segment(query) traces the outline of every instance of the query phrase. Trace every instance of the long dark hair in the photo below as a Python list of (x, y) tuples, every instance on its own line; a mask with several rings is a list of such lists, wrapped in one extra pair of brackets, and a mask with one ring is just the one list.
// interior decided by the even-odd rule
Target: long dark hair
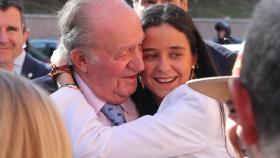
[[(197, 62), (194, 74), (196, 78), (209, 77), (217, 76), (219, 75), (217, 71), (213, 61), (208, 51), (202, 38), (190, 16), (182, 9), (177, 6), (172, 4), (166, 3), (167, 4), (154, 5), (145, 10), (142, 17), (141, 21), (142, 23), (142, 27), (144, 31), (148, 28), (158, 26), (164, 23), (168, 24), (172, 26), (180, 32), (184, 33), (190, 45), (192, 55), (197, 57)], [(139, 83), (136, 93), (132, 95), (132, 96), (138, 107), (140, 115), (150, 114), (150, 115), (154, 114), (157, 110), (159, 105), (158, 106), (152, 96), (152, 94), (149, 89), (141, 87)], [(225, 115), (224, 108), (222, 103), (217, 101), (218, 103), (220, 113), (223, 135), (225, 142), (225, 146), (227, 150), (227, 140), (225, 134)]]
[[(197, 61), (196, 68), (193, 74), (198, 78), (205, 77), (218, 76), (218, 73), (207, 50), (204, 42), (201, 36), (187, 12), (180, 8), (175, 5), (167, 3), (167, 4), (154, 5), (145, 10), (141, 19), (142, 23), (142, 27), (144, 31), (148, 28), (158, 26), (164, 23), (168, 24), (172, 26), (180, 32), (184, 33), (190, 45), (192, 55), (197, 55)], [(158, 109), (158, 105), (153, 98), (151, 93), (149, 89), (141, 87), (140, 82), (136, 91), (132, 96), (133, 101), (134, 100), (137, 105), (140, 115), (144, 115), (147, 114), (151, 115), (155, 113)]]

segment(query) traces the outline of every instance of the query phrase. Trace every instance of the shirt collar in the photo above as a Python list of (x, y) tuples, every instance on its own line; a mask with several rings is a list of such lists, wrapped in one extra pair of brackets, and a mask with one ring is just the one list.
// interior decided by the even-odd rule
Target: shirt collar
[(76, 82), (77, 82), (78, 85), (81, 90), (81, 91), (84, 95), (89, 104), (93, 107), (97, 114), (98, 113), (99, 113), (101, 109), (105, 104), (106, 102), (102, 100), (93, 93), (92, 91), (80, 77), (77, 73), (74, 73), (74, 77)]
[[(93, 107), (97, 114), (98, 113), (99, 113), (101, 109), (106, 103), (106, 102), (101, 99), (97, 96), (95, 94), (86, 84), (77, 73), (74, 73), (74, 78), (85, 97), (89, 104)], [(131, 113), (133, 109), (130, 109), (134, 107), (130, 106), (135, 104), (133, 102), (129, 97), (125, 102), (121, 104), (122, 109), (128, 113)]]
[(14, 65), (20, 66), (24, 66), (23, 65), (25, 59), (26, 53), (24, 50), (15, 58), (14, 63)]
[(13, 66), (14, 64), (13, 69), (13, 71), (17, 73), (17, 74), (21, 74), (22, 69), (26, 55), (26, 52), (24, 50), (14, 59)]

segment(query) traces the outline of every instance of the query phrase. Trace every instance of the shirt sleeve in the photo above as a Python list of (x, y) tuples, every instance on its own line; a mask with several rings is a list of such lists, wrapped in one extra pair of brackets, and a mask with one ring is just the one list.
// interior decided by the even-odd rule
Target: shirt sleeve
[[(130, 157), (172, 157), (197, 152), (206, 148), (207, 136), (203, 133), (207, 132), (203, 129), (207, 122), (207, 118), (205, 115), (205, 111), (204, 104), (206, 104), (206, 97), (198, 94), (185, 85), (178, 88), (165, 98), (158, 111), (154, 116), (144, 116), (138, 119), (119, 126), (111, 127), (103, 126), (98, 120), (94, 111), (87, 103), (85, 99), (79, 91), (69, 92), (70, 88), (63, 88), (51, 96), (55, 102), (60, 103), (59, 99), (63, 93), (67, 93), (67, 103), (63, 103), (65, 107), (61, 106), (60, 108), (72, 141), (75, 157), (87, 158), (98, 157), (123, 157), (121, 158)], [(71, 103), (71, 107), (67, 107), (67, 106)]]

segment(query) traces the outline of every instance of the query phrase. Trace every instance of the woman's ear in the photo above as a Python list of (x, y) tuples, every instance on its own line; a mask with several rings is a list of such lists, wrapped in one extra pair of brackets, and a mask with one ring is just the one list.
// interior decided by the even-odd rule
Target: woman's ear
[(86, 56), (77, 49), (73, 49), (70, 54), (70, 58), (73, 63), (78, 70), (81, 71), (85, 73), (88, 71), (86, 59)]
[(196, 68), (197, 64), (197, 55), (193, 55), (192, 58), (192, 66), (195, 66)]

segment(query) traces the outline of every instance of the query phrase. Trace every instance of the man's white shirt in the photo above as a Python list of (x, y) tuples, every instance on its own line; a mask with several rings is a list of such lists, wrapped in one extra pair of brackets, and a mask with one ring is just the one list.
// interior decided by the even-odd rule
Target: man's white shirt
[(182, 85), (165, 97), (157, 113), (153, 116), (144, 116), (138, 119), (119, 126), (112, 127), (104, 126), (98, 119), (94, 110), (87, 102), (82, 93), (78, 90), (65, 87), (52, 94), (51, 97), (55, 102), (57, 108), (62, 115), (69, 133), (71, 139), (74, 152), (74, 157), (81, 158), (93, 158), (97, 157), (118, 158), (162, 158), (175, 157), (198, 158), (223, 158), (230, 157), (225, 148), (224, 139), (221, 124), (219, 109), (216, 101), (199, 93), (194, 91), (185, 85)]
[(19, 75), (21, 74), (22, 70), (22, 69), (26, 55), (26, 53), (24, 50), (15, 58), (13, 66), (13, 72)]

